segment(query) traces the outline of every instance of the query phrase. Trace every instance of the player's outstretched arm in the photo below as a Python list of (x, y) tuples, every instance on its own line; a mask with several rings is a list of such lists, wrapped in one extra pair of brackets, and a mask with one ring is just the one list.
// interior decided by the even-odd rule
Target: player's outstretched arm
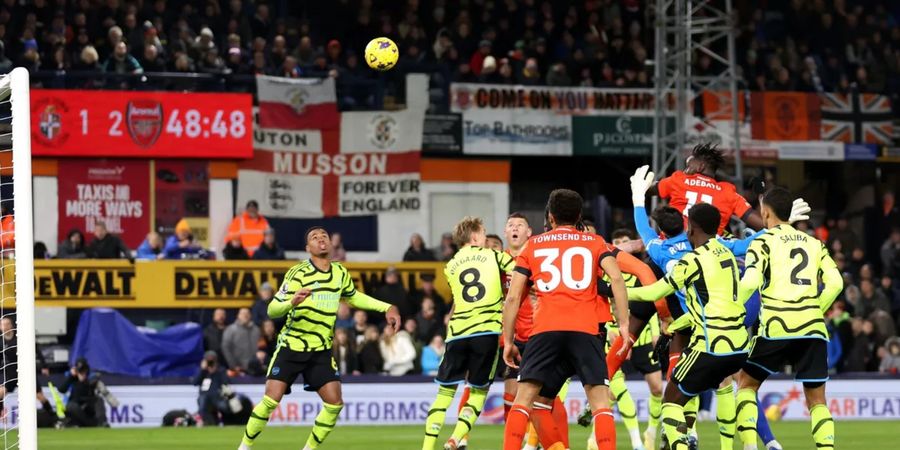
[(761, 230), (765, 228), (765, 223), (760, 214), (756, 210), (750, 209), (740, 219), (750, 228), (754, 230)]
[(502, 317), (503, 321), (502, 334), (504, 342), (504, 347), (503, 358), (505, 363), (512, 367), (518, 367), (518, 349), (514, 344), (515, 322), (521, 304), (523, 293), (526, 287), (528, 277), (524, 274), (516, 270), (511, 275), (509, 288), (505, 299)]
[(391, 326), (395, 332), (399, 330), (401, 320), (398, 309), (393, 305), (376, 299), (361, 292), (355, 289), (353, 294), (346, 298), (349, 305), (355, 308), (364, 310), (384, 313), (387, 321)]
[(766, 230), (760, 230), (743, 239), (728, 239), (717, 236), (717, 240), (730, 250), (737, 257), (745, 256), (750, 246), (755, 239), (766, 232)]
[(823, 313), (825, 313), (843, 289), (843, 279), (834, 261), (823, 247), (823, 255), (820, 264), (820, 269), (822, 273), (822, 280), (824, 287), (819, 298), (820, 302), (820, 307)]
[[(657, 279), (651, 268), (645, 263), (628, 252), (622, 251), (616, 253), (616, 261), (621, 271), (636, 276), (642, 286), (647, 286), (651, 285), (657, 281)], [(657, 299), (656, 305), (657, 311), (662, 319), (666, 319), (670, 317), (670, 312), (669, 312), (665, 297)]]
[(630, 182), (632, 195), (632, 201), (634, 208), (633, 214), (638, 233), (646, 246), (652, 240), (658, 237), (650, 225), (648, 216), (645, 208), (646, 196), (647, 192), (653, 183), (654, 173), (649, 171), (649, 167), (645, 165), (638, 168), (630, 178)]
[(665, 278), (663, 278), (648, 286), (645, 286), (627, 289), (627, 297), (629, 300), (642, 301), (657, 301), (659, 298), (668, 296), (675, 292), (675, 290)]

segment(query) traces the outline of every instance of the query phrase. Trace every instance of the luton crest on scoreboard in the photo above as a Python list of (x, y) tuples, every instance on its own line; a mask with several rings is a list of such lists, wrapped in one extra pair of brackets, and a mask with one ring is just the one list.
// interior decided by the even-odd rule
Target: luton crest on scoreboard
[(163, 111), (161, 103), (153, 100), (133, 100), (128, 102), (126, 112), (127, 128), (132, 139), (136, 144), (142, 147), (149, 147), (153, 146), (161, 134), (163, 118)]

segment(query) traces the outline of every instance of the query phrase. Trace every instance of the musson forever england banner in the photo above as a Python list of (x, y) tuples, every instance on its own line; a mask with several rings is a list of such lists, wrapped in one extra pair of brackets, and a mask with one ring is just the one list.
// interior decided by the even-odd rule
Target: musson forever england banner
[[(424, 118), (424, 110), (349, 112), (338, 114), (339, 127), (334, 127), (334, 115), (320, 113), (336, 102), (333, 82), (287, 82), (269, 83), (266, 77), (261, 77), (258, 81), (261, 99), (259, 110), (259, 124), (254, 130), (254, 159), (241, 163), (238, 178), (238, 204), (242, 205), (252, 199), (259, 200), (262, 215), (284, 218), (310, 218), (367, 215), (418, 210), (420, 206), (419, 193), (419, 174)], [(309, 99), (316, 99), (315, 108), (308, 107), (305, 103)]]
[[(611, 89), (479, 84), (453, 83), (451, 87), (451, 111), (463, 114), (463, 126), (464, 154), (572, 155), (573, 137), (573, 116), (641, 116), (652, 117), (655, 106), (655, 95), (653, 89)], [(590, 135), (592, 123), (581, 123), (579, 134)], [(611, 153), (625, 153), (625, 149), (619, 148)], [(603, 153), (599, 151), (586, 150), (582, 153)], [(597, 123), (598, 127), (606, 127), (606, 123)]]

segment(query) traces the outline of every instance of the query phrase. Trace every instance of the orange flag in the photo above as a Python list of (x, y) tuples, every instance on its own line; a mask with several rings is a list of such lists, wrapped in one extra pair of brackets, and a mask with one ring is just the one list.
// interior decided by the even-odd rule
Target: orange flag
[(752, 92), (751, 97), (751, 127), (753, 139), (776, 141), (809, 140), (819, 140), (821, 136), (821, 101), (817, 95), (809, 93), (785, 92)]

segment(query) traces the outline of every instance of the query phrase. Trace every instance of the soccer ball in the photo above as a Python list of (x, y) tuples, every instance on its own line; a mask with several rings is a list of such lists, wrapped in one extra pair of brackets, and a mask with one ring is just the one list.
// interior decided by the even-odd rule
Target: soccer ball
[(782, 416), (782, 412), (780, 406), (775, 404), (768, 406), (765, 410), (765, 415), (769, 422), (774, 422), (780, 420)]
[(365, 56), (367, 64), (373, 69), (381, 71), (385, 71), (394, 67), (398, 60), (399, 56), (399, 51), (397, 46), (391, 39), (384, 37), (380, 37), (372, 40), (368, 43), (365, 49)]

